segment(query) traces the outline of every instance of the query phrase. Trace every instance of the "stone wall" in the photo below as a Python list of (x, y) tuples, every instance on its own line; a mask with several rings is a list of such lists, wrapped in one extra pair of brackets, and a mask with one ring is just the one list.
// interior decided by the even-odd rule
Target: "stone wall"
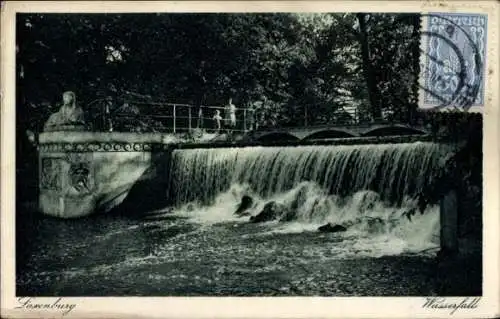
[[(168, 164), (167, 156), (170, 152), (170, 146), (173, 141), (172, 136), (157, 134), (113, 133), (73, 132), (47, 132), (39, 135), (39, 208), (44, 214), (64, 218), (82, 217), (97, 212), (106, 212), (123, 203), (133, 189), (135, 196), (144, 196), (144, 202), (148, 202), (148, 197), (161, 198), (166, 198), (166, 194), (156, 194), (165, 190), (168, 171), (166, 168)], [(137, 191), (137, 185), (143, 185), (142, 191)], [(136, 203), (142, 198), (135, 198)]]

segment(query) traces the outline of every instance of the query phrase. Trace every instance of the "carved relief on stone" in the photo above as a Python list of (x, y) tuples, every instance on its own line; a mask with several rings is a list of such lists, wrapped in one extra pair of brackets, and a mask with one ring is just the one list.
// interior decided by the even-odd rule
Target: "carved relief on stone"
[(62, 189), (62, 182), (61, 178), (62, 160), (61, 158), (41, 158), (41, 171), (40, 184), (42, 189), (52, 190), (59, 191)]
[(94, 183), (94, 179), (92, 167), (91, 154), (83, 154), (67, 154), (67, 161), (69, 164), (67, 182), (69, 188), (68, 193), (75, 195), (86, 194), (90, 193), (93, 189)]
[(147, 152), (152, 151), (156, 152), (163, 151), (167, 151), (176, 146), (176, 144), (168, 143), (136, 143), (114, 142), (90, 142), (88, 143), (48, 143), (40, 145), (40, 152), (116, 152)]
[(77, 163), (70, 165), (69, 174), (69, 182), (70, 186), (74, 188), (78, 193), (90, 192), (90, 169), (87, 163)]

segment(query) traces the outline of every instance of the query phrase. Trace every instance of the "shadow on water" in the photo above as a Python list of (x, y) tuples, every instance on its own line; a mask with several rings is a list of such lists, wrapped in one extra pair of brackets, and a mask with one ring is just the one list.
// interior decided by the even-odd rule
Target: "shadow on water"
[[(171, 152), (155, 152), (151, 154), (151, 163), (149, 167), (133, 185), (130, 189), (127, 188), (110, 200), (111, 201), (125, 194), (127, 195), (120, 204), (114, 207), (106, 214), (127, 216), (133, 218), (142, 218), (145, 213), (155, 211), (167, 207), (170, 203), (168, 196), (169, 182), (169, 173)], [(107, 207), (106, 203), (101, 203), (97, 206)], [(102, 213), (101, 210), (96, 213)]]
[[(90, 279), (84, 273), (98, 269), (107, 272), (130, 260), (139, 260), (152, 256), (158, 255), (162, 248), (179, 235), (186, 234), (196, 230), (196, 226), (188, 223), (184, 223), (183, 219), (172, 216), (165, 216), (152, 221), (147, 219), (141, 219), (138, 215), (120, 214), (103, 214), (65, 220), (44, 215), (34, 210), (29, 211), (21, 209), (17, 212), (16, 235), (16, 289), (17, 295), (37, 296), (56, 296), (65, 292), (75, 295), (90, 293), (90, 295), (106, 295), (113, 292), (116, 287), (109, 287), (109, 292), (103, 292), (102, 287), (94, 290), (97, 284), (87, 284), (81, 280)], [(71, 276), (74, 271), (78, 274), (75, 282)]]

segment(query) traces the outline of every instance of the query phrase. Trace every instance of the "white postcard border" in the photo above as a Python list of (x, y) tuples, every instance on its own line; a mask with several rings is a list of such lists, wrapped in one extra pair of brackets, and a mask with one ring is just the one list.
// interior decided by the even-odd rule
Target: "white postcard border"
[[(499, 232), (500, 221), (498, 160), (499, 156), (499, 77), (498, 4), (493, 1), (476, 1), (470, 2), (452, 1), (258, 1), (250, 2), (224, 1), (128, 2), (124, 1), (60, 2), (53, 1), (41, 2), (2, 2), (1, 37), (1, 222), (1, 301), (2, 317), (15, 318), (47, 317), (51, 313), (47, 311), (39, 313), (14, 308), (20, 304), (15, 295), (15, 151), (15, 12), (193, 12), (266, 12), (271, 11), (294, 12), (302, 11), (315, 12), (347, 12), (352, 11), (375, 12), (475, 12), (488, 14), (488, 48), (486, 72), (487, 77), (484, 118), (483, 161), (484, 194), (483, 231), (483, 269), (484, 275), (483, 296), (477, 308), (472, 310), (459, 310), (452, 315), (457, 318), (490, 317), (500, 314), (499, 303), (500, 298), (499, 287)], [(73, 303), (77, 305), (66, 317), (78, 318), (123, 317), (140, 318), (144, 317), (195, 318), (217, 317), (222, 318), (276, 317), (297, 318), (401, 318), (406, 317), (427, 318), (450, 317), (448, 310), (424, 309), (425, 297), (412, 298), (408, 297), (385, 298), (359, 297), (332, 298), (321, 297), (305, 298), (299, 297), (235, 298), (131, 297), (86, 298), (63, 298), (63, 303)], [(58, 298), (36, 298), (36, 303), (53, 302)], [(55, 310), (54, 315), (60, 316), (60, 312)], [(461, 298), (447, 298), (452, 301)]]

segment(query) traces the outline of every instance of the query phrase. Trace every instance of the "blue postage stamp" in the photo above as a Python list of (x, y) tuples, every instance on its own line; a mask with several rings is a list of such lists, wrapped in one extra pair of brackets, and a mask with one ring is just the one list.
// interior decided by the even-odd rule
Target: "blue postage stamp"
[(420, 108), (438, 110), (449, 109), (468, 110), (472, 107), (481, 109), (485, 102), (485, 65), (487, 38), (487, 15), (483, 14), (449, 13), (430, 13), (422, 16), (421, 43), (421, 65), (419, 85), (420, 89), (419, 104)]

